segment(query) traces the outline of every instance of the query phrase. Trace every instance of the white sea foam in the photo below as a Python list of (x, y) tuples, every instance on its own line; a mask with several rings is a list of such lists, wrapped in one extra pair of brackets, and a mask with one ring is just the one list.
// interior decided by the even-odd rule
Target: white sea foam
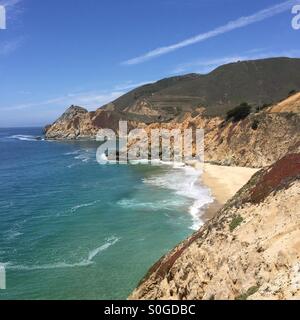
[(76, 155), (81, 152), (79, 151), (81, 150), (77, 150), (75, 151), (64, 153), (65, 156), (74, 155)]
[(120, 239), (115, 237), (112, 237), (106, 240), (108, 241), (103, 245), (89, 252), (88, 258), (87, 262), (88, 261), (92, 262), (95, 257), (102, 252), (106, 250), (113, 245), (117, 243)]
[(143, 165), (147, 165), (149, 164), (149, 160), (147, 159), (141, 159), (139, 160), (130, 160), (130, 164), (135, 165), (139, 165), (137, 164)]
[(198, 183), (200, 175), (202, 174), (201, 171), (197, 170), (192, 167), (181, 164), (175, 164), (171, 170), (165, 174), (159, 175), (154, 176), (150, 178), (144, 179), (144, 183), (156, 186), (162, 188), (171, 190), (175, 192), (175, 194), (194, 200), (193, 205), (189, 209), (189, 213), (192, 215), (193, 223), (190, 229), (197, 230), (200, 228), (203, 223), (201, 216), (203, 213), (203, 209), (209, 204), (213, 202), (213, 199), (208, 189), (202, 186)]
[(24, 234), (16, 230), (9, 230), (6, 235), (7, 240), (11, 241), (20, 236)]
[(89, 155), (87, 154), (81, 154), (75, 157), (76, 160), (81, 160), (83, 162), (87, 162), (91, 159)]
[(59, 269), (64, 268), (85, 267), (93, 264), (94, 262), (95, 257), (109, 248), (118, 242), (120, 239), (115, 237), (111, 237), (106, 240), (106, 243), (94, 249), (89, 252), (87, 258), (81, 260), (81, 261), (73, 263), (61, 262), (52, 263), (48, 264), (40, 265), (16, 265), (9, 263), (4, 264), (6, 268), (6, 269), (10, 270), (31, 271), (38, 270)]
[[(28, 135), (14, 135), (7, 138), (12, 139), (24, 141), (39, 141), (36, 136)], [(43, 140), (45, 139), (40, 139)]]
[(72, 165), (68, 165), (67, 168), (71, 169), (72, 168), (77, 165), (75, 164), (70, 164)]
[(147, 202), (148, 201), (142, 202), (135, 199), (123, 199), (117, 202), (117, 203), (120, 207), (127, 208), (149, 210), (154, 211), (158, 211), (162, 209), (169, 210), (171, 210), (177, 207), (185, 205), (184, 204), (182, 200), (182, 199), (163, 200), (159, 201)]
[[(93, 149), (84, 149), (80, 150), (74, 151), (73, 155), (75, 155), (74, 159), (77, 160), (79, 160), (85, 163), (88, 162), (90, 162), (94, 157), (95, 156), (94, 151)], [(68, 154), (71, 155), (71, 153)], [(66, 153), (65, 155), (67, 155)]]
[(71, 212), (74, 213), (81, 209), (86, 207), (90, 207), (93, 206), (99, 202), (99, 200), (97, 200), (89, 203), (85, 203), (77, 205), (71, 208)]

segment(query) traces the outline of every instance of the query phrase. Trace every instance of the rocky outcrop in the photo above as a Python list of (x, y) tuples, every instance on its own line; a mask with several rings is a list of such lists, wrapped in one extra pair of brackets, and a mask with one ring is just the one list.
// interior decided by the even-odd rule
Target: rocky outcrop
[(91, 114), (85, 109), (81, 107), (77, 106), (72, 106), (67, 109), (65, 113), (52, 125), (45, 128), (45, 134), (48, 139), (75, 139), (79, 137), (83, 137), (85, 131), (89, 137), (93, 131), (91, 119)]
[(105, 110), (99, 109), (94, 112), (89, 112), (84, 108), (76, 106), (71, 106), (60, 118), (51, 125), (45, 128), (45, 135), (48, 140), (63, 140), (86, 139), (95, 139), (98, 131), (102, 128), (109, 128), (117, 131), (119, 126), (119, 121), (124, 120), (128, 120), (128, 128), (130, 130), (138, 126), (139, 122), (129, 120), (127, 119), (125, 115), (114, 111), (115, 110)]
[(272, 166), (259, 171), (225, 206), (217, 215), (196, 233), (177, 247), (155, 264), (130, 297), (130, 299), (241, 299), (300, 299), (300, 213), (299, 209), (300, 197), (300, 153), (287, 155)]

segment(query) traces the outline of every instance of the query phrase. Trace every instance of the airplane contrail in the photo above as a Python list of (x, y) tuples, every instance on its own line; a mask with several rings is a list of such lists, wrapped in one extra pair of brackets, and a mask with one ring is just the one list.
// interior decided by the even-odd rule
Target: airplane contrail
[(259, 11), (252, 15), (238, 18), (237, 20), (231, 21), (226, 24), (222, 26), (207, 32), (199, 34), (193, 37), (172, 45), (157, 48), (142, 55), (126, 61), (121, 63), (124, 65), (133, 65), (142, 63), (146, 61), (163, 55), (179, 49), (198, 43), (217, 36), (249, 25), (254, 23), (259, 22), (272, 17), (279, 14), (292, 9), (292, 6), (300, 2), (299, 0), (289, 0), (271, 7)]

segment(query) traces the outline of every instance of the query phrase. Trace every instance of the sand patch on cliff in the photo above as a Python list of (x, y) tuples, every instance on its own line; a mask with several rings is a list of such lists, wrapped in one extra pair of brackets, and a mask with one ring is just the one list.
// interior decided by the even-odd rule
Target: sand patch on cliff
[(204, 170), (202, 175), (200, 179), (204, 184), (210, 188), (213, 195), (217, 202), (221, 204), (225, 204), (228, 200), (234, 196), (250, 179), (259, 169), (248, 168), (244, 167), (235, 167), (221, 166), (209, 164), (204, 164)]

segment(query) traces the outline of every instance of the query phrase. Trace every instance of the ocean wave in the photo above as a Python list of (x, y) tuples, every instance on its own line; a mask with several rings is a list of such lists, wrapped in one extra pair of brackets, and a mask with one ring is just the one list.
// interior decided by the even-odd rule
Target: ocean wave
[(158, 211), (162, 209), (169, 210), (171, 210), (177, 207), (182, 206), (186, 203), (181, 199), (164, 200), (160, 201), (148, 202), (142, 202), (135, 199), (123, 199), (117, 202), (117, 204), (121, 207), (129, 209), (141, 209), (154, 211)]
[(72, 165), (69, 165), (66, 167), (70, 169), (76, 166), (76, 164), (70, 164)]
[(75, 150), (77, 151), (68, 152), (63, 154), (65, 156), (69, 156), (76, 155), (82, 150)]
[(87, 162), (91, 159), (89, 155), (85, 154), (81, 154), (81, 155), (75, 157), (76, 160), (81, 160), (83, 162)]
[(82, 161), (83, 162), (88, 162), (94, 158), (95, 158), (95, 150), (91, 149), (80, 149), (76, 150), (64, 153), (63, 155), (66, 156), (74, 156), (73, 159)]
[(192, 230), (198, 230), (203, 224), (201, 217), (203, 213), (203, 209), (209, 204), (213, 202), (213, 199), (209, 190), (198, 183), (200, 175), (202, 174), (202, 172), (192, 167), (188, 166), (175, 164), (172, 169), (168, 172), (164, 174), (151, 177), (143, 180), (144, 183), (166, 189), (172, 190), (176, 194), (194, 200), (193, 205), (189, 207), (189, 212), (192, 217), (193, 221), (193, 225), (191, 227)]
[(74, 213), (81, 209), (86, 207), (90, 207), (93, 206), (99, 202), (99, 200), (95, 200), (95, 201), (89, 203), (85, 203), (77, 205), (71, 208), (71, 212)]
[(11, 225), (9, 229), (3, 232), (2, 235), (1, 235), (3, 239), (8, 241), (12, 241), (21, 236), (25, 233), (21, 232), (24, 225), (27, 221), (26, 219), (23, 220), (18, 222)]
[(88, 258), (87, 261), (92, 262), (95, 257), (102, 252), (106, 250), (110, 247), (117, 243), (120, 239), (115, 237), (110, 237), (112, 238), (108, 238), (106, 243), (99, 247), (89, 252)]
[(87, 258), (84, 259), (78, 262), (72, 263), (62, 262), (58, 262), (49, 264), (39, 265), (33, 265), (29, 266), (25, 265), (15, 265), (8, 262), (3, 265), (9, 270), (26, 271), (42, 270), (57, 269), (68, 268), (81, 267), (85, 267), (94, 264), (94, 258), (100, 254), (100, 253), (105, 251), (112, 246), (117, 243), (120, 239), (115, 237), (111, 237), (107, 239), (106, 238), (106, 243), (94, 249), (89, 252)]
[(23, 233), (16, 230), (9, 230), (6, 234), (6, 239), (10, 241), (15, 239), (20, 236), (24, 234)]
[(13, 139), (23, 141), (36, 141), (45, 140), (41, 138), (36, 136), (28, 135), (15, 135), (7, 137), (9, 139)]

